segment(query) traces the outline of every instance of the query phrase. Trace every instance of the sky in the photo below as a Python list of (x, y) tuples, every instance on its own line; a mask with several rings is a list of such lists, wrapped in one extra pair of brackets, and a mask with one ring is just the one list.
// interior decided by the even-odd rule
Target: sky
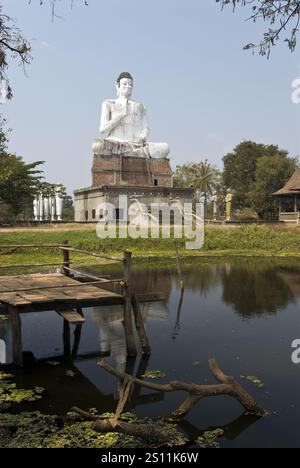
[(13, 100), (0, 105), (0, 112), (7, 118), (7, 126), (11, 128), (9, 150), (23, 157), (26, 162), (43, 160), (46, 180), (52, 183), (64, 183), (70, 195), (77, 188), (91, 186), (92, 140), (99, 137), (99, 124), (102, 100), (116, 97), (115, 82), (120, 72), (129, 71), (134, 77), (134, 99), (143, 102), (147, 109), (150, 129), (150, 141), (170, 143), (170, 159), (173, 170), (179, 164), (207, 160), (222, 169), (222, 158), (244, 139), (266, 144), (277, 144), (293, 156), (300, 155), (300, 105), (292, 102), (292, 81), (300, 77), (300, 44), (293, 54), (284, 42), (276, 45), (269, 60), (242, 49), (244, 44), (258, 41), (266, 26), (245, 21), (249, 11), (240, 7), (233, 15), (231, 7), (221, 11), (215, 0), (89, 0), (87, 7), (82, 0), (75, 0), (71, 10), (71, 0), (57, 0), (57, 17), (53, 21), (48, 3), (41, 7), (38, 0), (1, 0), (3, 12), (14, 18), (25, 37), (31, 42), (33, 60), (24, 73), (23, 69), (10, 61), (9, 76), (14, 95)]

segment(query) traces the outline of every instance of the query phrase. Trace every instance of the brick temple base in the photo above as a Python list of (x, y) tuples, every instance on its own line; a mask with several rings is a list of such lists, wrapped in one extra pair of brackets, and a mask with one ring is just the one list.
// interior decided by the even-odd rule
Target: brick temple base
[(168, 159), (148, 159), (124, 156), (110, 156), (94, 155), (92, 174), (92, 187), (111, 186), (134, 186), (151, 187), (155, 186), (162, 187), (172, 187), (172, 170)]

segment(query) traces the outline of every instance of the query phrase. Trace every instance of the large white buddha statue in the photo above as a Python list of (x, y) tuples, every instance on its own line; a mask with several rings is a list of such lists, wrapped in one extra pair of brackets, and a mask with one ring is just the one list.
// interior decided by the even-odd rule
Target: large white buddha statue
[(149, 129), (147, 121), (146, 110), (143, 104), (131, 99), (133, 87), (133, 78), (129, 73), (125, 72), (118, 77), (116, 86), (117, 90), (117, 99), (110, 99), (103, 101), (100, 126), (100, 133), (104, 134), (107, 138), (97, 139), (93, 141), (93, 148), (94, 154), (99, 154), (104, 156), (119, 155), (146, 158), (167, 158), (170, 150), (168, 143), (152, 143), (147, 141), (149, 133)]

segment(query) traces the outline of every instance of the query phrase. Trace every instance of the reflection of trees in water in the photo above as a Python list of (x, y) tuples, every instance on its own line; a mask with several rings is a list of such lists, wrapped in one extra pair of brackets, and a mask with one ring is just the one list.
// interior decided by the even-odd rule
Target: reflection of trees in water
[(149, 293), (162, 292), (167, 300), (170, 295), (172, 288), (172, 276), (168, 268), (162, 269), (164, 270), (153, 268), (147, 268), (146, 270), (142, 269), (134, 269), (132, 275), (132, 282), (135, 293), (139, 294), (145, 293)]
[(281, 308), (285, 307), (294, 300), (294, 296), (288, 284), (286, 284), (275, 269), (267, 270), (251, 270), (244, 268), (234, 267), (229, 271), (224, 268), (222, 273), (223, 291), (223, 301), (227, 304), (233, 305), (234, 309), (241, 315), (247, 318), (262, 314), (274, 314)]
[[(280, 258), (239, 257), (235, 258), (197, 258), (181, 260), (181, 268), (183, 275), (185, 291), (190, 291), (204, 296), (219, 284), (223, 285), (223, 299), (225, 303), (233, 305), (234, 309), (244, 317), (248, 317), (265, 313), (269, 314), (276, 313), (279, 308), (285, 307), (296, 297), (300, 296), (300, 272), (298, 259)], [(133, 282), (136, 293), (162, 291), (168, 300), (174, 281), (179, 290), (180, 283), (176, 269), (175, 259), (165, 264), (161, 262), (138, 265), (134, 264), (133, 275)], [(119, 276), (119, 272), (112, 270), (114, 276)], [(102, 273), (108, 273), (107, 269)]]
[[(192, 264), (188, 265), (184, 265), (182, 268), (185, 289), (190, 291), (199, 293), (204, 296), (207, 295), (211, 288), (217, 285), (220, 280), (218, 273), (218, 266), (205, 264), (206, 265), (201, 265), (197, 264), (195, 265)], [(179, 281), (178, 284), (179, 287)]]
[[(148, 268), (146, 270), (134, 271), (133, 274), (133, 283), (136, 293), (155, 292), (159, 291), (164, 293), (166, 299), (169, 298), (172, 288), (172, 280), (175, 280), (177, 289), (180, 289), (180, 280), (175, 264), (170, 268), (161, 269), (152, 268)], [(183, 263), (181, 267), (184, 284), (185, 289), (189, 289), (190, 291), (200, 293), (204, 295), (208, 293), (210, 289), (220, 281), (218, 277), (218, 267), (207, 264), (205, 265), (198, 264), (194, 265), (192, 263), (188, 264)]]

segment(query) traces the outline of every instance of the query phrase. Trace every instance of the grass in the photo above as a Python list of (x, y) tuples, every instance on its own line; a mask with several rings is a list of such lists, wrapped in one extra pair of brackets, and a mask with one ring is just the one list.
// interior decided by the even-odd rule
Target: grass
[[(217, 227), (209, 226), (205, 227), (205, 239), (204, 248), (197, 250), (185, 250), (185, 239), (177, 239), (181, 257), (220, 256), (287, 256), (291, 257), (300, 256), (300, 228), (294, 227), (259, 225), (232, 226), (222, 226)], [(147, 259), (152, 257), (169, 258), (175, 256), (173, 239), (130, 239), (99, 239), (96, 234), (95, 226), (62, 225), (57, 228), (49, 227), (22, 229), (6, 229), (0, 230), (0, 250), (2, 245), (25, 244), (59, 244), (66, 238), (73, 247), (122, 257), (123, 250), (131, 250), (135, 259)], [(0, 265), (4, 266), (13, 264), (57, 262), (61, 262), (61, 255), (58, 248), (32, 248), (18, 250), (12, 253), (0, 253)], [(96, 263), (97, 259), (71, 253), (71, 257), (78, 263)]]

